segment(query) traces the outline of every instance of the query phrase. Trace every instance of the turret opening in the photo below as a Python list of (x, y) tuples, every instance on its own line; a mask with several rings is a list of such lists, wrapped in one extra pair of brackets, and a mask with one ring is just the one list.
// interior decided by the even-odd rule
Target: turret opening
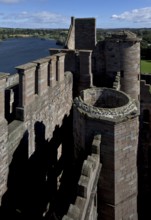
[(87, 105), (91, 105), (98, 108), (114, 108), (121, 107), (127, 104), (129, 101), (128, 97), (124, 94), (120, 92), (116, 91), (112, 89), (101, 88), (99, 89), (95, 89), (85, 90), (83, 94), (83, 100)]

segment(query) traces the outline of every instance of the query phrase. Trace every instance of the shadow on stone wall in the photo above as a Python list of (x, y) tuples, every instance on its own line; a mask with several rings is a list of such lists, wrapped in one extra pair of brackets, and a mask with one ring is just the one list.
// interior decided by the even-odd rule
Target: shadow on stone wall
[(151, 211), (150, 213), (151, 205), (150, 201), (151, 195), (151, 147), (150, 142), (151, 138), (149, 126), (149, 119), (147, 115), (145, 114), (143, 118), (140, 121), (140, 133), (139, 138), (138, 157), (137, 163), (138, 167), (138, 220), (150, 220), (151, 218)]
[[(16, 220), (29, 219), (55, 219), (54, 216), (58, 216), (59, 219), (65, 214), (68, 209), (70, 203), (74, 200), (76, 193), (76, 185), (78, 178), (79, 172), (75, 169), (73, 157), (73, 153), (72, 122), (72, 118), (68, 119), (66, 118), (63, 123), (62, 127), (56, 126), (52, 139), (48, 142), (45, 138), (45, 125), (41, 122), (35, 122), (35, 152), (28, 159), (28, 131), (26, 131), (19, 145), (13, 155), (12, 161), (9, 167), (8, 180), (7, 184), (8, 188), (7, 192), (3, 195), (2, 204), (0, 211), (0, 219), (3, 220), (13, 218)], [(57, 159), (57, 150), (61, 143), (62, 147), (62, 153), (59, 159)], [(57, 179), (60, 174), (61, 174), (59, 189), (57, 187)]]
[(28, 152), (28, 131), (26, 131), (23, 136), (16, 150), (13, 155), (12, 161), (9, 166), (9, 170), (7, 184), (8, 189), (7, 190), (2, 199), (2, 203), (0, 215), (0, 219), (7, 219), (15, 217), (16, 217), (16, 220), (19, 213), (18, 211), (22, 208), (24, 201), (26, 186), (26, 174), (27, 170)]
[[(82, 162), (80, 163), (74, 159), (73, 139), (72, 120), (72, 115), (70, 115), (69, 118), (65, 117), (61, 128), (56, 128), (54, 134), (53, 133), (53, 138), (50, 142), (52, 146), (57, 145), (57, 141), (58, 143), (58, 147), (62, 143), (62, 154), (61, 156), (54, 167), (58, 178), (61, 173), (60, 184), (60, 185), (56, 192), (54, 196), (54, 201), (53, 199), (52, 204), (50, 200), (50, 205), (48, 211), (45, 216), (44, 220), (51, 220), (62, 219), (63, 215), (67, 213), (70, 203), (74, 203), (77, 193), (77, 183), (79, 179), (79, 177), (81, 173)], [(58, 137), (60, 137), (60, 142), (58, 142)], [(51, 174), (50, 176), (49, 174), (50, 178), (51, 180)]]

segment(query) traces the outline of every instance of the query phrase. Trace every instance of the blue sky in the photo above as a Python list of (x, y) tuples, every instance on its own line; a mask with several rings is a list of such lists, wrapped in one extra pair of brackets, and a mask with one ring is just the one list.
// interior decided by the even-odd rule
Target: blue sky
[(128, 0), (124, 1), (120, 0), (0, 0), (0, 27), (7, 27), (34, 28), (69, 28), (71, 17), (72, 15), (76, 18), (89, 17), (95, 17), (96, 21), (97, 27), (102, 28), (114, 28), (135, 27), (133, 28), (142, 27), (151, 27), (151, 0)]

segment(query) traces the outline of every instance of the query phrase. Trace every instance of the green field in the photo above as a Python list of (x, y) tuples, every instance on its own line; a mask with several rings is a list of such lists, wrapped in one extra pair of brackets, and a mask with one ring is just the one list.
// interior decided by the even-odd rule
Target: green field
[(141, 60), (141, 73), (151, 73), (151, 60)]

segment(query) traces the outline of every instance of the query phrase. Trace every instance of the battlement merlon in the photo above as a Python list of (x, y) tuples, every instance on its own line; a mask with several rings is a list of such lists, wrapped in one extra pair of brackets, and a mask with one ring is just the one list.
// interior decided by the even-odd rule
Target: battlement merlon
[(32, 63), (29, 63), (16, 67), (17, 71), (18, 69), (19, 79), (19, 107), (23, 107), (27, 105), (34, 100), (35, 88), (35, 78), (36, 64)]
[(4, 115), (5, 109), (5, 93), (6, 81), (9, 75), (9, 73), (4, 73), (0, 72), (0, 121), (3, 121), (5, 117)]
[(57, 62), (57, 69), (56, 80), (59, 82), (63, 80), (64, 80), (64, 70), (65, 72), (64, 67), (65, 66), (64, 63), (65, 57), (65, 53), (59, 53), (61, 54), (56, 54)]

